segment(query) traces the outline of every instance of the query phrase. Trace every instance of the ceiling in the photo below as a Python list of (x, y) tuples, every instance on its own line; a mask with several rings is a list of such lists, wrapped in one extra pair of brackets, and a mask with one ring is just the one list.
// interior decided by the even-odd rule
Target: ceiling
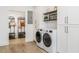
[(14, 11), (18, 11), (25, 12), (27, 8), (28, 9), (34, 9), (36, 7), (32, 6), (10, 6), (9, 8), (10, 12), (11, 10)]

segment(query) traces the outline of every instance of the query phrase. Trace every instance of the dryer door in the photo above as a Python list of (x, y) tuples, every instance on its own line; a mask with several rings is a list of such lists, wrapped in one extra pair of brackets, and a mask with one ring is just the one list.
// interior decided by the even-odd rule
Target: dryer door
[(46, 32), (43, 36), (43, 42), (46, 47), (50, 47), (52, 44), (51, 36), (47, 33)]
[(36, 33), (36, 40), (39, 44), (41, 41), (41, 34), (38, 30)]

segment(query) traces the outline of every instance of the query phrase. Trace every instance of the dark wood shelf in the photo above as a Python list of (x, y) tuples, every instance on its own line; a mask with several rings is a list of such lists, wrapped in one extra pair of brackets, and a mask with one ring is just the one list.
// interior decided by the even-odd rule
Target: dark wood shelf
[(53, 19), (51, 20), (44, 20), (44, 22), (55, 21), (58, 19)]
[(53, 11), (44, 13), (44, 15), (47, 15), (48, 14), (57, 12), (57, 10), (55, 10)]

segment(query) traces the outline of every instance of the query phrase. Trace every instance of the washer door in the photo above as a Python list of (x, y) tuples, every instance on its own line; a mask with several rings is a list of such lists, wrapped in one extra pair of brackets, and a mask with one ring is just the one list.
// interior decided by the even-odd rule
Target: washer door
[(41, 34), (38, 30), (36, 33), (36, 40), (39, 44), (41, 41)]
[(46, 32), (43, 36), (43, 42), (46, 47), (50, 47), (52, 43), (52, 41), (50, 35), (47, 33)]

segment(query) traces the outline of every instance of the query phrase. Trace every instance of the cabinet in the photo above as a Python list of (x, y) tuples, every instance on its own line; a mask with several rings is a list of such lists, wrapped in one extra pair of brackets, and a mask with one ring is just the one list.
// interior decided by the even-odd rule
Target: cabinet
[(68, 18), (68, 24), (79, 24), (79, 7), (77, 6), (72, 7), (71, 5), (71, 7), (67, 7), (68, 11), (67, 10), (68, 16), (67, 14)]
[(72, 52), (75, 53), (73, 52), (77, 53), (78, 52), (79, 54), (79, 25), (69, 25), (68, 28), (68, 52)]
[(57, 34), (57, 52), (67, 52), (67, 37), (68, 39), (67, 35), (68, 37), (67, 32), (67, 26), (65, 25), (58, 25)]
[(57, 52), (71, 52), (75, 53), (78, 52), (79, 54), (79, 25), (58, 25), (58, 29), (57, 32), (58, 30), (57, 39)]
[(79, 7), (78, 6), (72, 7), (73, 6), (66, 7), (68, 6), (61, 6), (63, 7), (58, 7), (58, 13), (57, 11), (58, 16), (58, 20), (57, 23), (60, 24), (79, 24)]
[(57, 24), (65, 24), (67, 21), (67, 7), (64, 6), (60, 7), (60, 5), (57, 9)]
[(65, 7), (61, 6), (63, 7), (58, 7), (58, 16), (57, 25), (58, 23), (57, 29), (58, 33), (57, 34), (57, 52), (79, 52), (79, 7), (75, 7), (77, 6), (73, 7), (69, 6), (71, 7)]

